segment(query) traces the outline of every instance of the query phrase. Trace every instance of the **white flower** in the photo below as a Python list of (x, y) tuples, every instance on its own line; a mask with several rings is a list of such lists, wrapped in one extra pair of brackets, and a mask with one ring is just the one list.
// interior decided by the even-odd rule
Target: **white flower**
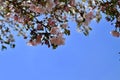
[(83, 21), (83, 17), (79, 14), (76, 14), (76, 18), (75, 16), (77, 22), (82, 22)]

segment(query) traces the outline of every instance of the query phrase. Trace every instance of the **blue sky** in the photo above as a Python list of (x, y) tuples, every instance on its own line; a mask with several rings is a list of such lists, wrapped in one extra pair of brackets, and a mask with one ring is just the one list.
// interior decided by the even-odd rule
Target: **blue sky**
[(90, 25), (94, 28), (93, 29), (90, 33), (90, 35), (86, 37), (81, 33), (76, 32), (76, 26), (74, 23), (70, 22), (71, 28), (71, 36), (70, 36), (66, 38), (66, 42), (64, 46), (61, 46), (55, 50), (50, 49), (45, 46), (30, 47), (26, 45), (26, 43), (23, 39), (19, 38), (16, 39), (16, 43), (17, 45), (15, 49), (9, 49), (0, 53), (0, 80), (120, 80), (120, 63), (119, 58), (120, 60), (120, 56), (118, 53), (120, 50), (120, 38), (116, 38), (110, 35), (109, 32), (114, 28), (110, 24), (103, 20), (98, 24), (93, 21)]

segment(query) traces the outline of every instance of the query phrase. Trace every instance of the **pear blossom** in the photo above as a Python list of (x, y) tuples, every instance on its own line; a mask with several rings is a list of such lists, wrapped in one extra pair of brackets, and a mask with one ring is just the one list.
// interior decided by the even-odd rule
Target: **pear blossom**
[(52, 9), (54, 6), (54, 2), (51, 0), (47, 0), (48, 3), (46, 9), (48, 11), (52, 11)]
[(118, 18), (118, 22), (120, 22), (120, 15)]
[(91, 11), (85, 15), (85, 20), (84, 25), (86, 25), (87, 26), (94, 17), (94, 15), (92, 11)]
[(60, 31), (58, 27), (52, 27), (50, 31), (50, 33), (54, 35), (59, 33)]
[(112, 31), (109, 33), (116, 37), (119, 37), (120, 35), (120, 33), (116, 31)]
[(38, 23), (37, 26), (37, 30), (43, 30), (43, 28), (42, 24)]
[(54, 27), (55, 25), (55, 21), (53, 21), (50, 17), (48, 20), (48, 24), (50, 27)]
[(17, 21), (19, 20), (17, 19), (19, 19), (17, 15), (14, 15), (14, 20)]
[(36, 46), (38, 44), (34, 41), (36, 40), (29, 40), (31, 41), (27, 42), (27, 45), (30, 46)]
[(59, 0), (54, 0), (54, 2), (56, 5), (59, 4)]
[(35, 46), (41, 43), (41, 41), (42, 35), (37, 35), (36, 39), (32, 40), (31, 40), (28, 42), (27, 43), (28, 46)]
[(75, 15), (75, 20), (78, 22), (82, 22), (83, 20), (83, 18), (79, 13)]
[(68, 23), (65, 23), (60, 26), (64, 29), (66, 29), (68, 25), (66, 24)]
[(42, 35), (37, 35), (36, 42), (37, 44), (41, 43), (41, 41)]
[(35, 7), (37, 7), (33, 4), (28, 5), (31, 7), (29, 8), (30, 10), (35, 12)]
[(65, 39), (61, 37), (52, 37), (54, 38), (50, 38), (50, 40), (51, 44), (58, 45), (64, 45), (64, 43)]
[(70, 0), (70, 4), (71, 6), (75, 6), (75, 0)]
[(33, 4), (31, 4), (29, 9), (34, 12), (39, 13), (45, 13), (45, 9), (40, 6), (37, 6)]

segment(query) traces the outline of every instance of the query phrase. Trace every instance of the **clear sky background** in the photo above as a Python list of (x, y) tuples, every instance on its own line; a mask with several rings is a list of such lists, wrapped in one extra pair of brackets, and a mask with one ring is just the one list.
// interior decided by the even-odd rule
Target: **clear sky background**
[(91, 25), (93, 29), (90, 33), (90, 35), (86, 37), (81, 33), (76, 32), (76, 26), (74, 23), (70, 22), (71, 30), (71, 34), (70, 36), (66, 38), (66, 42), (64, 46), (60, 46), (55, 50), (50, 49), (52, 48), (47, 48), (47, 46), (42, 46), (40, 45), (36, 47), (31, 47), (27, 46), (25, 41), (23, 39), (19, 38), (16, 39), (16, 43), (17, 45), (15, 49), (9, 49), (0, 53), (0, 80), (120, 80), (120, 63), (119, 58), (120, 60), (120, 56), (118, 53), (120, 50), (120, 38), (116, 38), (110, 35), (109, 33), (114, 27), (109, 24), (111, 23), (107, 23), (107, 22), (103, 20), (98, 24), (93, 21)]

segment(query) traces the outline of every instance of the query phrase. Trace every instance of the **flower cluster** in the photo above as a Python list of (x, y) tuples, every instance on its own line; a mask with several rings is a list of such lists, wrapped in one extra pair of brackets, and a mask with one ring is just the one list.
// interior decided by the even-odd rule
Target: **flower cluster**
[[(70, 35), (70, 31), (68, 25), (68, 21), (70, 21), (70, 19), (76, 22), (77, 26), (77, 30), (84, 33), (86, 35), (88, 35), (91, 29), (91, 28), (89, 25), (92, 20), (96, 20), (98, 23), (101, 19), (101, 12), (105, 13), (107, 15), (106, 18), (107, 21), (111, 21), (116, 20), (115, 25), (115, 30), (111, 32), (112, 35), (118, 37), (119, 37), (120, 19), (120, 0), (112, 0), (104, 2), (104, 0), (82, 0), (78, 2), (76, 1), (78, 0), (5, 0), (0, 0), (0, 24), (1, 22), (0, 26), (3, 28), (0, 28), (1, 32), (0, 42), (2, 43), (3, 48), (5, 48), (4, 44), (6, 43), (11, 44), (14, 42), (13, 36), (11, 32), (13, 31), (17, 31), (19, 35), (25, 37), (23, 38), (28, 40), (27, 44), (31, 46), (35, 46), (39, 44), (43, 45), (44, 44), (48, 46), (48, 47), (52, 47), (55, 49), (57, 46), (64, 45), (65, 41), (65, 35)], [(4, 33), (6, 36), (6, 38), (4, 38)], [(9, 28), (9, 32), (8, 30)]]
[(101, 5), (101, 11), (106, 14), (106, 20), (110, 22), (113, 22), (111, 23), (115, 25), (115, 30), (111, 31), (111, 34), (116, 37), (119, 37), (120, 27), (120, 0), (109, 0), (111, 1), (102, 2)]

